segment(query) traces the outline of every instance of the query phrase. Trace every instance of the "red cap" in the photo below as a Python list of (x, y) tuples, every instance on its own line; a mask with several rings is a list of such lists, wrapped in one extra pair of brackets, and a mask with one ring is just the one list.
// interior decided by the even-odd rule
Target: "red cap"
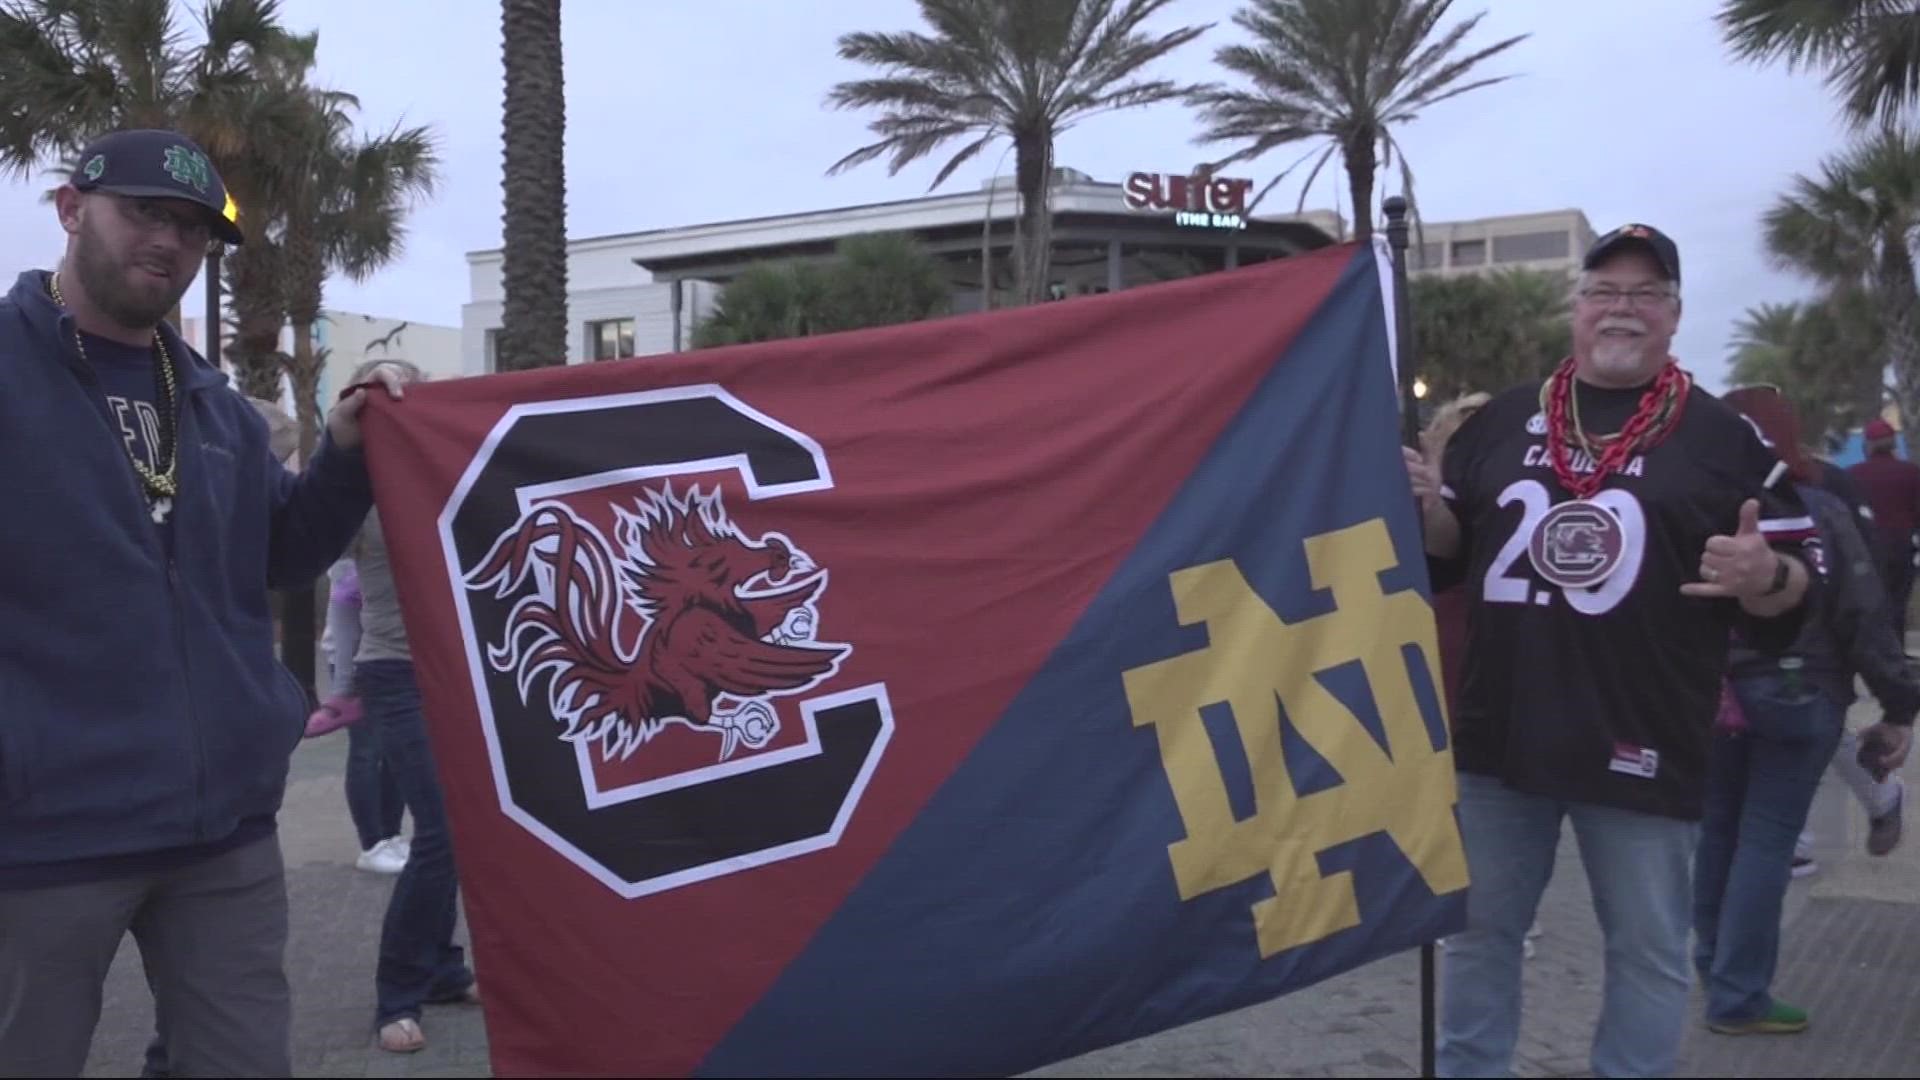
[(1885, 419), (1877, 418), (1865, 424), (1863, 432), (1864, 437), (1869, 440), (1877, 440), (1890, 438), (1895, 435), (1895, 429)]

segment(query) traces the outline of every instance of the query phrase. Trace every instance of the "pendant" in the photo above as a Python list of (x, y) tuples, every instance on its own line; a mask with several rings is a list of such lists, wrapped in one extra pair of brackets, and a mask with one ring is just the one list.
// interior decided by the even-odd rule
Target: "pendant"
[(172, 499), (166, 495), (153, 500), (151, 507), (151, 518), (155, 523), (164, 525), (172, 507)]
[(1564, 589), (1592, 588), (1605, 581), (1620, 565), (1624, 548), (1624, 533), (1617, 516), (1600, 504), (1587, 500), (1574, 500), (1553, 506), (1540, 520), (1529, 542), (1528, 552), (1533, 566), (1543, 579)]

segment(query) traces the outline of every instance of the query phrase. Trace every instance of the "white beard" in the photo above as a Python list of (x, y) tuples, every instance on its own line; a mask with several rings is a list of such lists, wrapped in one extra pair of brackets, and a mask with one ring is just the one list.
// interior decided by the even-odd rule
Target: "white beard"
[(1657, 367), (1647, 355), (1647, 343), (1644, 338), (1628, 339), (1602, 337), (1595, 341), (1589, 356), (1589, 364), (1595, 373), (1611, 381), (1629, 384), (1643, 381), (1657, 372)]

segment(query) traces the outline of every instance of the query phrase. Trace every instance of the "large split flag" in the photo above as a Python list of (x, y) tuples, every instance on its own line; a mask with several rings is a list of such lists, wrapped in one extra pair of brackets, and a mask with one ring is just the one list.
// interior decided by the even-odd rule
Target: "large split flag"
[(371, 462), (450, 818), (498, 1075), (970, 1075), (1014, 1073), (1274, 997), (1459, 928), (1466, 886), (1426, 572), (1399, 444), (1388, 280), (1378, 249), (1351, 245), (1118, 294), (863, 332), (430, 384), (370, 410)]

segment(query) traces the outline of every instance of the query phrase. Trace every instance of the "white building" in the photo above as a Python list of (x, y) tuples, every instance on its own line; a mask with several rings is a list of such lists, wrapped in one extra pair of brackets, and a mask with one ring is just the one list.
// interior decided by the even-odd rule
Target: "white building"
[[(721, 288), (753, 262), (826, 258), (842, 238), (864, 233), (901, 232), (914, 235), (949, 268), (956, 313), (980, 308), (983, 245), (998, 289), (1008, 285), (1017, 195), (1003, 176), (975, 190), (881, 203), (580, 239), (568, 243), (568, 363), (669, 353), (689, 348), (694, 327), (712, 312)], [(1057, 297), (1104, 292), (1277, 258), (1339, 242), (1347, 236), (1345, 221), (1330, 211), (1277, 215), (1248, 214), (1245, 201), (1256, 186), (1251, 180), (1137, 172), (1115, 184), (1066, 168), (1056, 170), (1053, 193), (1053, 294)], [(1476, 272), (1508, 265), (1558, 270), (1574, 267), (1595, 234), (1579, 210), (1560, 210), (1467, 221), (1424, 223), (1425, 249), (1410, 252), (1410, 270), (1444, 274)], [(503, 298), (501, 250), (469, 252), (470, 299), (462, 310), (461, 367), (469, 375), (491, 372)]]
[(1467, 220), (1423, 223), (1423, 244), (1409, 250), (1409, 271), (1448, 276), (1501, 270), (1511, 267), (1570, 273), (1576, 271), (1587, 249), (1595, 242), (1598, 236), (1584, 213), (1574, 208)]
[[(433, 380), (456, 378), (468, 373), (462, 363), (461, 328), (325, 309), (313, 329), (315, 349), (326, 350), (326, 360), (318, 388), (320, 402), (330, 401), (355, 368), (366, 360), (383, 358), (404, 359), (414, 364)], [(181, 332), (188, 343), (205, 354), (205, 318), (183, 318)], [(291, 324), (282, 330), (279, 348), (291, 354), (294, 343)], [(280, 404), (291, 407), (290, 389)]]
[[(1010, 179), (1001, 178), (970, 191), (866, 205), (582, 239), (569, 242), (569, 362), (669, 353), (689, 347), (694, 326), (711, 312), (720, 288), (751, 263), (787, 258), (825, 258), (841, 238), (864, 233), (903, 232), (917, 236), (952, 271), (954, 311), (978, 310), (981, 296), (983, 240), (999, 288), (1007, 279), (1017, 201)], [(1107, 291), (1275, 258), (1334, 243), (1342, 223), (1332, 214), (1248, 216), (1243, 205), (1253, 184), (1246, 180), (1137, 172), (1122, 183), (1099, 182), (1073, 169), (1058, 169), (1053, 187), (1054, 295), (1064, 296)], [(502, 307), (501, 251), (470, 252), (470, 300), (462, 312), (462, 360), (468, 373), (490, 372)]]

